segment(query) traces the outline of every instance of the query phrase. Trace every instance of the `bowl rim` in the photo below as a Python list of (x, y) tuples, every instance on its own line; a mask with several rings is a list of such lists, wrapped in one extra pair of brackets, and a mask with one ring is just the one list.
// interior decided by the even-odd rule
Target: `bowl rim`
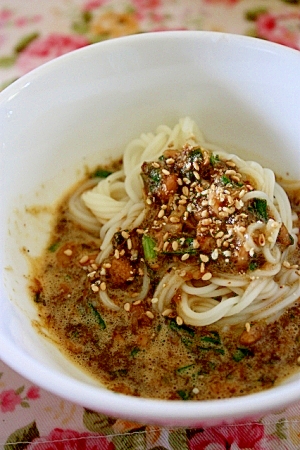
[[(289, 405), (300, 399), (300, 384), (298, 380), (257, 393), (240, 397), (201, 401), (163, 400), (135, 397), (117, 393), (90, 385), (60, 373), (53, 369), (51, 372), (40, 363), (21, 351), (0, 329), (0, 358), (15, 371), (44, 389), (73, 402), (96, 411), (100, 408), (105, 414), (139, 421), (142, 410), (143, 422), (158, 424), (177, 424), (187, 425), (213, 419), (220, 421), (232, 418), (236, 420), (253, 415), (263, 415), (263, 413)], [(72, 59), (99, 52), (107, 48), (113, 50), (123, 45), (133, 44), (142, 45), (144, 41), (159, 42), (166, 39), (171, 40), (177, 39), (186, 40), (216, 41), (220, 39), (225, 40), (234, 45), (247, 46), (260, 51), (274, 52), (278, 55), (292, 55), (300, 59), (299, 51), (279, 44), (248, 36), (212, 31), (201, 31), (181, 30), (179, 31), (162, 31), (121, 37), (89, 45), (56, 58), (40, 66), (21, 77), (3, 90), (0, 94), (0, 103), (5, 102), (25, 85), (66, 64)], [(86, 393), (84, 401), (82, 392)]]

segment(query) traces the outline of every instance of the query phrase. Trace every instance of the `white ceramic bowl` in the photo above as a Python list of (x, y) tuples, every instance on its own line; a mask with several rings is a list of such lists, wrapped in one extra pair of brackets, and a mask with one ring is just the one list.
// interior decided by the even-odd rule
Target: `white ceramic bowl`
[[(63, 192), (84, 174), (85, 168), (107, 160), (108, 155), (119, 156), (126, 143), (144, 131), (155, 130), (156, 126), (163, 123), (174, 125), (180, 117), (188, 115), (196, 121), (208, 140), (270, 167), (280, 175), (300, 178), (300, 53), (278, 45), (252, 38), (208, 32), (164, 32), (121, 38), (90, 46), (59, 58), (33, 71), (17, 81), (0, 94), (1, 167), (0, 252), (1, 263), (0, 310), (0, 357), (15, 370), (33, 382), (58, 395), (94, 410), (144, 423), (190, 426), (219, 424), (259, 416), (268, 410), (275, 410), (300, 399), (300, 378), (296, 377), (280, 387), (246, 397), (202, 402), (162, 401), (137, 398), (114, 393), (100, 387), (65, 360), (57, 349), (37, 335), (32, 325), (37, 313), (26, 291), (28, 268), (26, 255), (37, 256), (46, 242), (53, 204)], [(35, 216), (29, 206), (45, 205), (44, 211)]]

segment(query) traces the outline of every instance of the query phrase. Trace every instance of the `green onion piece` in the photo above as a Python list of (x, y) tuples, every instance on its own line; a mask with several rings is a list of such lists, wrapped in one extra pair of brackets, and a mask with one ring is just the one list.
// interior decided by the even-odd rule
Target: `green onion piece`
[(138, 353), (140, 350), (140, 348), (136, 347), (135, 347), (131, 350), (130, 355), (133, 357), (135, 357)]
[(183, 400), (189, 400), (190, 396), (190, 393), (182, 390), (178, 390), (177, 393), (181, 398)]
[(184, 366), (177, 369), (176, 370), (177, 373), (179, 374), (186, 373), (187, 371), (195, 366), (194, 364), (189, 364), (191, 365)]
[(60, 242), (56, 242), (52, 244), (48, 247), (48, 251), (52, 252), (53, 253), (57, 250), (60, 245)]
[(220, 161), (219, 156), (220, 155), (217, 155), (211, 154), (210, 159), (210, 163), (213, 167), (214, 166)]
[(252, 203), (252, 208), (258, 219), (263, 221), (266, 222), (267, 222), (268, 218), (267, 207), (267, 202), (265, 199), (255, 198), (254, 199)]
[(100, 168), (98, 169), (93, 173), (91, 177), (94, 178), (94, 177), (101, 178), (107, 178), (110, 174), (111, 176), (112, 172), (104, 169), (100, 169)]
[(231, 181), (227, 176), (223, 175), (221, 178), (221, 180), (222, 184), (227, 185), (227, 184), (231, 184), (232, 183)]
[(101, 329), (106, 329), (106, 325), (105, 322), (100, 314), (96, 308), (91, 304), (89, 304), (90, 307), (94, 314)]
[(247, 356), (251, 355), (253, 353), (247, 348), (237, 348), (236, 352), (232, 355), (233, 360), (237, 362), (239, 362)]
[(153, 239), (149, 236), (144, 234), (142, 238), (142, 243), (144, 254), (145, 260), (150, 263), (156, 260), (157, 257), (157, 253), (155, 249), (156, 243), (154, 239)]

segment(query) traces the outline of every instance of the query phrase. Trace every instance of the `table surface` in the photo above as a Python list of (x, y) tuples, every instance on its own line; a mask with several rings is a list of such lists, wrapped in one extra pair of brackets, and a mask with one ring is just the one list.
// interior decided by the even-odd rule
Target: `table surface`
[[(69, 51), (102, 40), (140, 32), (181, 29), (221, 31), (253, 36), (277, 42), (300, 50), (300, 0), (89, 0), (0, 0), (0, 90), (25, 73), (43, 63)], [(300, 449), (300, 403), (264, 416), (253, 422), (201, 429), (181, 429), (167, 430), (157, 427), (138, 424), (96, 413), (58, 397), (32, 384), (0, 361), (0, 449), (25, 449), (48, 450), (52, 449), (153, 450), (220, 450), (224, 449), (287, 450)]]

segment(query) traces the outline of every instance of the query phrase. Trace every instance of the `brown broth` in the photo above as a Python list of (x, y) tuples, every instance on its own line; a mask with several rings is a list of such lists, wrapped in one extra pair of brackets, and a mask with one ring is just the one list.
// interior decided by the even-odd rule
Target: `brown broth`
[[(136, 396), (175, 400), (176, 399), (192, 400), (224, 398), (245, 395), (267, 389), (282, 382), (285, 378), (298, 370), (297, 360), (300, 353), (300, 310), (297, 304), (284, 313), (274, 324), (258, 323), (253, 329), (260, 338), (250, 344), (243, 341), (244, 324), (229, 328), (213, 325), (204, 327), (178, 326), (174, 318), (166, 318), (155, 312), (151, 306), (151, 294), (140, 304), (132, 304), (130, 310), (110, 311), (99, 302), (98, 293), (92, 291), (87, 268), (80, 261), (85, 254), (94, 259), (98, 252), (100, 242), (98, 238), (84, 231), (69, 218), (66, 197), (58, 208), (57, 217), (48, 248), (38, 261), (32, 274), (31, 291), (40, 314), (41, 322), (62, 351), (85, 371), (112, 390)], [(121, 305), (123, 289), (115, 292)], [(146, 311), (151, 311), (154, 317), (149, 317)]]

